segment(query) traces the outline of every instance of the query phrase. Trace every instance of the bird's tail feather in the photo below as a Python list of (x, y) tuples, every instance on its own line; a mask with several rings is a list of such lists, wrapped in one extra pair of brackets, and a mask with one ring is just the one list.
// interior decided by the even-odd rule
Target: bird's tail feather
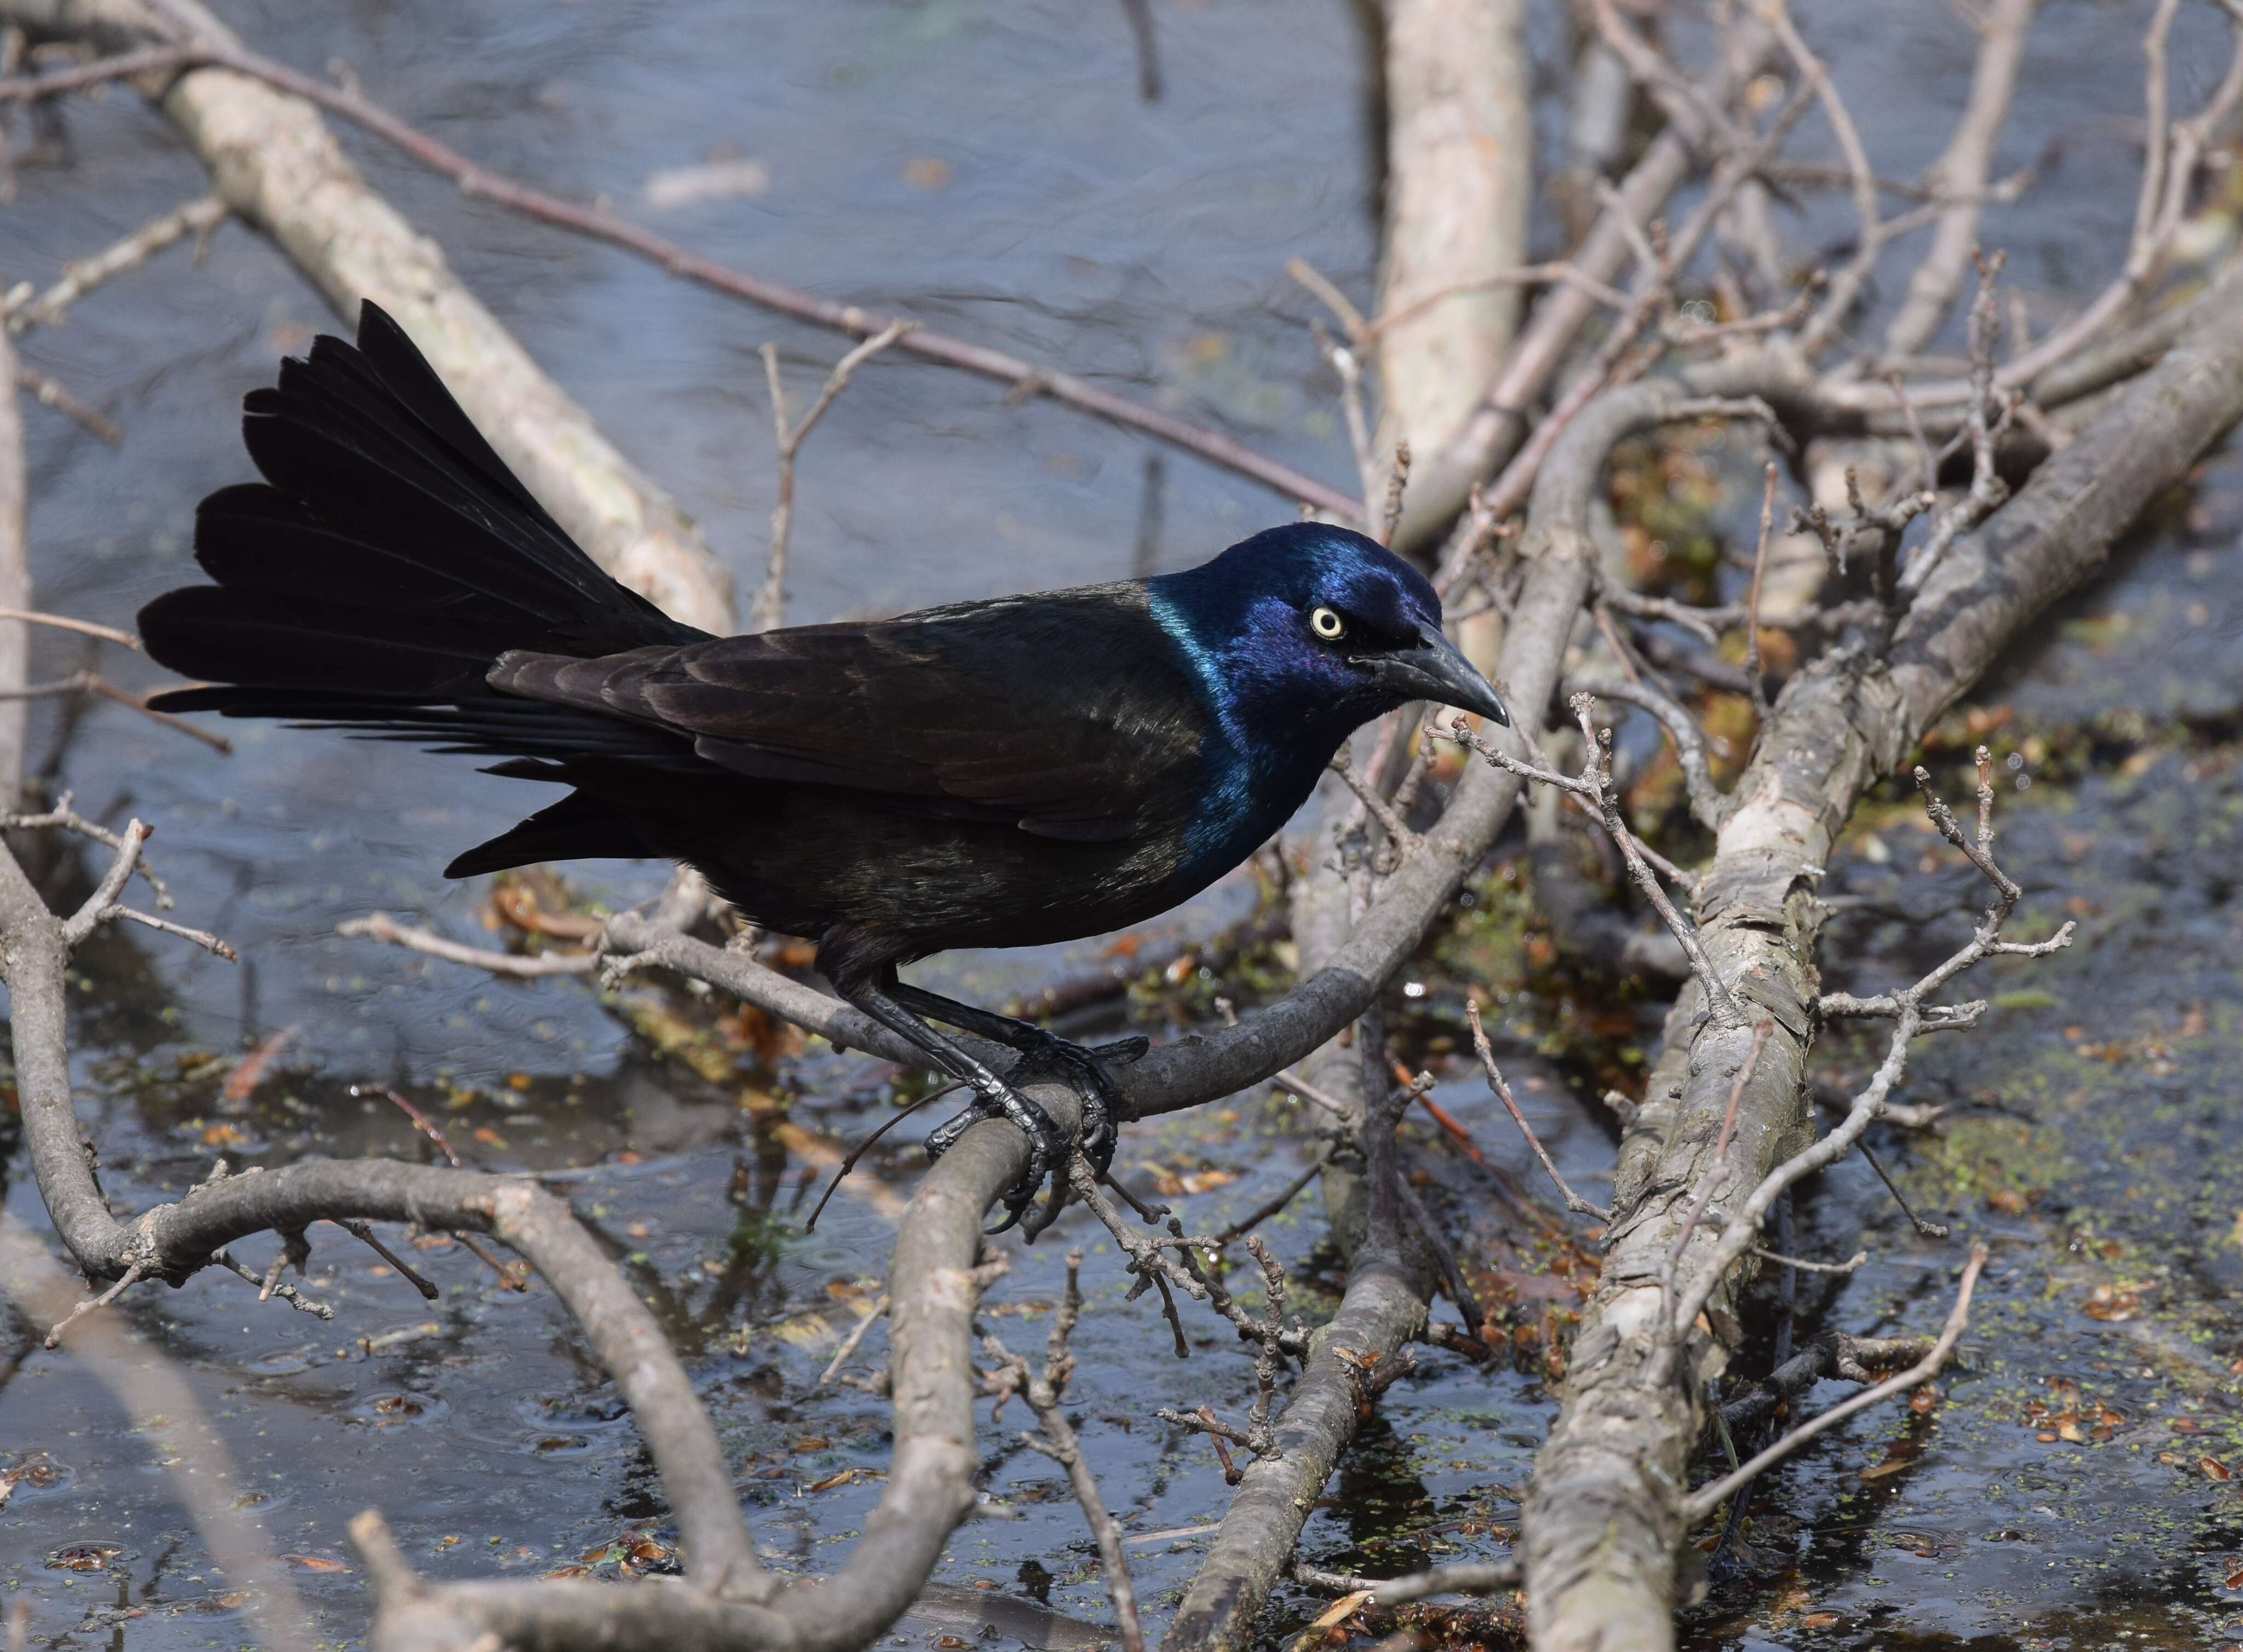
[(245, 442), (266, 482), (225, 489), (205, 500), (197, 516), (196, 556), (217, 584), (169, 592), (141, 610), (139, 630), (153, 658), (209, 685), (168, 693), (155, 703), (165, 708), (295, 718), (486, 752), (536, 756), (662, 739), (603, 718), (499, 697), (483, 681), (497, 655), (513, 648), (589, 656), (702, 638), (599, 570), (509, 471), (395, 322), (370, 301), (363, 305), (357, 346), (322, 335), (305, 360), (284, 361), (276, 388), (254, 391), (245, 402)]
[(529, 817), (504, 833), (458, 855), (445, 869), (447, 877), (463, 878), (549, 860), (609, 858), (639, 859), (660, 854), (646, 842), (634, 819), (603, 799), (580, 790)]

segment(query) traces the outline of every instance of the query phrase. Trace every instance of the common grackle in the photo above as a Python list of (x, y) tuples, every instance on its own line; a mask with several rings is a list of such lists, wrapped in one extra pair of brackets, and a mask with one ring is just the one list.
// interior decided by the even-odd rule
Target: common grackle
[[(1116, 1096), (1095, 1051), (898, 981), (897, 965), (947, 948), (1053, 943), (1138, 923), (1177, 904), (1243, 861), (1303, 804), (1338, 745), (1364, 721), (1420, 698), (1506, 720), (1496, 691), (1441, 633), (1439, 599), (1422, 575), (1363, 535), (1306, 523), (1260, 532), (1198, 568), (1148, 579), (952, 604), (896, 617), (718, 638), (677, 623), (599, 570), (507, 469), (394, 320), (367, 302), (356, 346), (325, 335), (245, 401), (245, 443), (266, 482), (222, 489), (199, 506), (195, 554), (216, 584), (170, 591), (142, 610), (138, 626), (154, 658), (206, 684), (162, 696), (164, 709), (277, 718), (503, 759), (488, 772), (570, 786), (568, 796), (450, 863), (455, 878), (572, 857), (652, 857), (688, 862), (756, 924), (817, 940), (817, 965), (840, 995), (976, 1090), (975, 1104), (929, 1137), (937, 1155), (978, 1118), (1002, 1114), (1029, 1134), (1031, 1170), (1006, 1198), (1010, 1224), (1068, 1149), (1053, 1120), (1007, 1080), (1055, 1065), (1084, 1093), (1084, 1149), (1102, 1166), (1112, 1152)], [(1000, 1077), (929, 1020), (1007, 1044), (1022, 1059)]]

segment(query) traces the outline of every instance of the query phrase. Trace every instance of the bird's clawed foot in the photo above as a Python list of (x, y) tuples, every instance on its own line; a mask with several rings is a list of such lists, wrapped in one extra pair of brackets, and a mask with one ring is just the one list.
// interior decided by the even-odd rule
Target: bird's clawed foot
[(1045, 1032), (1038, 1042), (1022, 1049), (1022, 1059), (1009, 1076), (1016, 1081), (1032, 1071), (1055, 1072), (1068, 1079), (1082, 1102), (1083, 1114), (1079, 1145), (1095, 1170), (1102, 1176), (1110, 1165), (1118, 1141), (1118, 1123), (1129, 1110), (1105, 1064), (1129, 1064), (1142, 1057), (1149, 1049), (1149, 1040), (1136, 1035), (1088, 1049)]
[(1047, 1111), (1001, 1079), (992, 1079), (987, 1086), (976, 1082), (976, 1099), (967, 1109), (943, 1123), (928, 1136), (926, 1145), (930, 1159), (939, 1159), (974, 1125), (991, 1118), (1008, 1118), (1027, 1135), (1030, 1149), (1029, 1164), (1021, 1177), (1001, 1197), (1007, 1216), (990, 1233), (1001, 1233), (1019, 1223), (1048, 1175), (1065, 1165), (1074, 1146), (1066, 1133)]
[[(1034, 1038), (1020, 1041), (1021, 1058), (1003, 1079), (976, 1087), (977, 1098), (967, 1109), (938, 1127), (926, 1140), (930, 1159), (939, 1158), (975, 1124), (995, 1116), (1008, 1118), (1028, 1134), (1031, 1158), (1025, 1173), (1001, 1197), (1006, 1217), (991, 1233), (1001, 1233), (1021, 1221), (1047, 1177), (1054, 1185), (1042, 1220), (1030, 1223), (1026, 1231), (1031, 1239), (1054, 1219), (1065, 1199), (1064, 1175), (1071, 1154), (1078, 1145), (1097, 1173), (1105, 1174), (1118, 1143), (1118, 1121), (1128, 1110), (1104, 1064), (1133, 1062), (1147, 1053), (1150, 1042), (1138, 1035), (1088, 1049), (1036, 1028)], [(1048, 1112), (1014, 1088), (1018, 1082), (1036, 1072), (1056, 1072), (1068, 1079), (1083, 1102), (1079, 1136), (1072, 1141)]]

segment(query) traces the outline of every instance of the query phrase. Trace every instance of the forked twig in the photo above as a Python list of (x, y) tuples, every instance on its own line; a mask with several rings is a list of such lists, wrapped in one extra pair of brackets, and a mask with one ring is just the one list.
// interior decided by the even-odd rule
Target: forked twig
[(795, 461), (802, 443), (850, 381), (857, 367), (902, 338), (917, 323), (899, 319), (848, 351), (832, 369), (815, 400), (798, 422), (789, 423), (777, 345), (767, 343), (761, 347), (771, 399), (778, 456), (778, 497), (771, 517), (771, 544), (764, 582), (754, 605), (750, 630), (760, 631), (775, 628), (782, 623), (785, 603), (784, 588), (793, 512)]

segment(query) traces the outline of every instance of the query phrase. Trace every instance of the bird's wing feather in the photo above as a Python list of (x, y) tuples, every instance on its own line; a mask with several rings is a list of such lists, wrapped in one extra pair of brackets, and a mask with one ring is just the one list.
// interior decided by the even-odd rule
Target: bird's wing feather
[(753, 779), (844, 787), (906, 810), (1006, 822), (1038, 835), (1079, 840), (1120, 840), (1138, 829), (1146, 803), (1189, 792), (1207, 724), (1189, 675), (1134, 584), (954, 605), (892, 621), (801, 628), (588, 660), (518, 654), (503, 657), (488, 680), (502, 691), (608, 712), (690, 737), (704, 759)]

